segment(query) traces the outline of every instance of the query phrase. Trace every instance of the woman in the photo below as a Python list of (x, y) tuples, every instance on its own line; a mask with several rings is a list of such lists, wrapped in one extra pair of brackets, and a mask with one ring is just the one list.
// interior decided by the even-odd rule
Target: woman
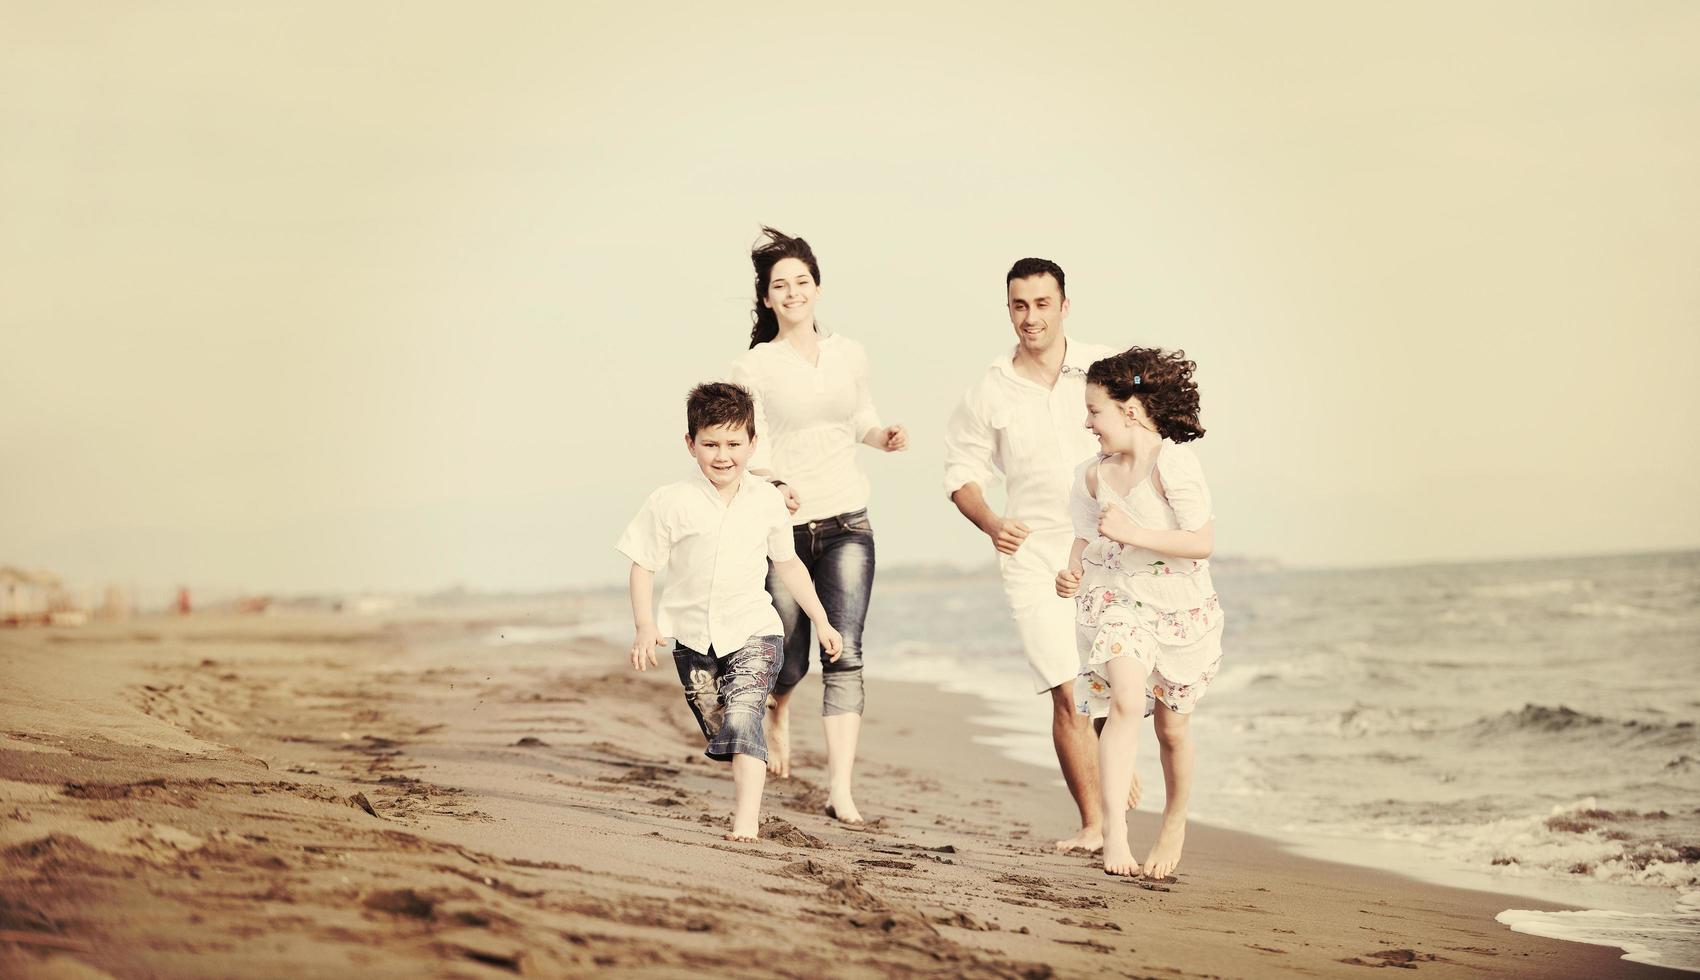
[[(855, 459), (858, 443), (891, 453), (907, 448), (904, 428), (882, 426), (869, 394), (867, 361), (860, 344), (817, 327), (814, 311), (820, 292), (820, 267), (807, 242), (766, 227), (751, 255), (756, 277), (751, 348), (733, 364), (731, 379), (750, 390), (756, 405), (756, 446), (749, 470), (772, 480), (787, 495), (798, 555), (808, 568), (830, 620), (843, 637), (841, 656), (830, 660), (823, 651), (823, 728), (827, 745), (829, 781), (828, 815), (847, 823), (863, 822), (852, 798), (851, 781), (864, 702), (861, 638), (875, 567), (874, 537), (867, 513), (869, 482)], [(767, 584), (784, 626), (785, 657), (769, 711), (770, 770), (780, 777), (789, 776), (789, 699), (809, 668), (812, 643), (808, 621), (784, 585), (770, 573)]]

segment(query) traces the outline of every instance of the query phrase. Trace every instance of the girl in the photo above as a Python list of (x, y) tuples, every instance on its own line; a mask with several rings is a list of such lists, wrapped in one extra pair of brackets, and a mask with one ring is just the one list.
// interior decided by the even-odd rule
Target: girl
[[(750, 349), (733, 364), (730, 378), (755, 396), (757, 441), (750, 471), (770, 479), (787, 496), (797, 553), (814, 580), (829, 617), (842, 633), (842, 655), (830, 660), (822, 650), (823, 726), (827, 746), (829, 786), (826, 814), (847, 823), (863, 823), (852, 797), (851, 780), (864, 704), (861, 638), (875, 568), (873, 531), (867, 513), (870, 486), (855, 457), (858, 444), (893, 453), (908, 446), (904, 427), (882, 425), (869, 394), (867, 357), (858, 343), (818, 327), (813, 310), (820, 293), (820, 267), (807, 242), (764, 226), (764, 237), (751, 252), (756, 277)], [(808, 622), (796, 600), (775, 575), (766, 582), (784, 626), (784, 662), (768, 713), (769, 769), (779, 777), (789, 776), (788, 702), (794, 689), (808, 671), (812, 646)]]
[[(1102, 452), (1078, 467), (1069, 505), (1076, 535), (1068, 567), (1057, 574), (1057, 594), (1076, 599), (1077, 635), (1085, 665), (1076, 683), (1076, 710), (1104, 721), (1099, 742), (1105, 873), (1163, 878), (1173, 872), (1181, 856), (1193, 769), (1193, 749), (1187, 720), (1220, 665), (1223, 616), (1206, 562), (1213, 549), (1213, 520), (1209, 492), (1196, 456), (1181, 444), (1202, 437), (1194, 363), (1182, 353), (1136, 347), (1092, 364), (1086, 378), (1087, 427), (1098, 438)], [(1134, 769), (1140, 716), (1153, 714), (1166, 790), (1162, 827), (1143, 863), (1135, 863), (1128, 842), (1126, 811), (1137, 805), (1140, 791)]]

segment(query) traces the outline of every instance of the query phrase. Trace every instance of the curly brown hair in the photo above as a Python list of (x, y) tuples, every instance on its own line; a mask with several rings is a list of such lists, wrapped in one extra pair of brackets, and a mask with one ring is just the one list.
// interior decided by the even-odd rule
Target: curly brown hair
[(1102, 386), (1114, 400), (1125, 402), (1130, 398), (1137, 397), (1160, 435), (1177, 443), (1185, 443), (1202, 437), (1206, 433), (1199, 421), (1200, 403), (1197, 385), (1192, 376), (1197, 364), (1186, 358), (1184, 350), (1169, 351), (1135, 346), (1118, 354), (1094, 362), (1087, 372), (1087, 383)]

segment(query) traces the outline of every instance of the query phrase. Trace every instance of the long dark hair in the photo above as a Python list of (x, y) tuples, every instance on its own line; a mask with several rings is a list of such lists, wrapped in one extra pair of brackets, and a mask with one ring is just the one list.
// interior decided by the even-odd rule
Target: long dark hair
[(791, 237), (765, 224), (762, 229), (762, 236), (752, 250), (751, 257), (755, 272), (755, 297), (750, 347), (775, 339), (778, 333), (777, 314), (763, 302), (770, 283), (772, 270), (779, 261), (788, 258), (798, 259), (807, 265), (817, 286), (822, 281), (819, 265), (808, 243), (804, 239)]
[(1184, 350), (1169, 350), (1136, 347), (1094, 362), (1087, 372), (1087, 383), (1102, 386), (1113, 400), (1124, 402), (1135, 396), (1139, 399), (1160, 435), (1177, 443), (1185, 443), (1202, 437), (1206, 433), (1199, 420), (1200, 402), (1197, 384), (1193, 379), (1196, 363), (1186, 358)]

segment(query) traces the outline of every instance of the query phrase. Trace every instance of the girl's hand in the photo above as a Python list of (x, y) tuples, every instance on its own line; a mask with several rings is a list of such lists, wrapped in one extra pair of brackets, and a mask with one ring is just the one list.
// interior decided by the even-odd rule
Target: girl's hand
[(1129, 546), (1138, 547), (1138, 539), (1143, 531), (1123, 509), (1113, 506), (1107, 506), (1101, 511), (1098, 526), (1099, 533), (1110, 539)]
[(830, 623), (815, 623), (815, 627), (821, 648), (826, 654), (829, 662), (836, 662), (842, 654), (842, 636)]
[(1077, 593), (1080, 586), (1083, 573), (1083, 569), (1079, 565), (1075, 565), (1059, 572), (1056, 579), (1056, 591), (1058, 596), (1062, 598), (1071, 598)]
[(893, 425), (883, 432), (883, 444), (879, 447), (887, 452), (896, 452), (905, 450), (908, 444), (906, 431), (902, 425)]
[(666, 645), (667, 641), (659, 633), (655, 625), (647, 625), (637, 628), (630, 654), (631, 662), (634, 668), (641, 672), (658, 665), (656, 648)]

